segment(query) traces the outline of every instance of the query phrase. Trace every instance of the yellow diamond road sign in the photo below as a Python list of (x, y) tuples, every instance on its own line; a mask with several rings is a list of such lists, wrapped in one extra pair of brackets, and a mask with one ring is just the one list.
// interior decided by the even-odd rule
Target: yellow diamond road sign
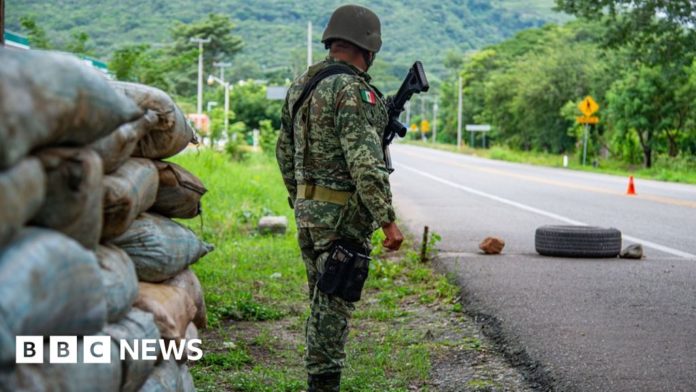
[(593, 114), (599, 110), (599, 106), (596, 102), (591, 96), (587, 96), (578, 106), (580, 110), (585, 116), (585, 117), (589, 117)]

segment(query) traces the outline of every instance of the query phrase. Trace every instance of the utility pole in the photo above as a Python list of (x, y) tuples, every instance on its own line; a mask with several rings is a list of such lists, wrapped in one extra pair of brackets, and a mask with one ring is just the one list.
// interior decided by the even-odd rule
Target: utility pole
[(225, 79), (225, 68), (228, 68), (232, 66), (232, 64), (228, 62), (215, 62), (214, 61), (213, 66), (219, 68), (220, 70), (220, 78), (224, 83)]
[(461, 74), (458, 79), (458, 104), (457, 121), (458, 119), (457, 126), (457, 145), (458, 149), (461, 149), (462, 139), (462, 104), (463, 106), (462, 99), (463, 101), (462, 92), (462, 79)]
[(433, 106), (433, 143), (437, 142), (436, 141), (437, 135), (437, 117), (439, 108), (437, 102), (435, 102)]
[(307, 65), (308, 67), (312, 65), (313, 64), (312, 47), (312, 25), (311, 20), (309, 23), (308, 21), (307, 40)]
[(211, 41), (210, 38), (203, 39), (201, 38), (191, 38), (190, 42), (194, 43), (198, 43), (199, 48), (198, 71), (198, 80), (197, 103), (197, 114), (199, 119), (202, 114), (203, 96), (203, 44), (209, 43)]
[(230, 83), (226, 82), (221, 79), (216, 77), (210, 74), (207, 81), (209, 85), (213, 85), (216, 82), (222, 85), (224, 88), (225, 95), (224, 96), (224, 133), (226, 136), (228, 132), (229, 114), (229, 110), (230, 102), (229, 98), (230, 90), (232, 87)]

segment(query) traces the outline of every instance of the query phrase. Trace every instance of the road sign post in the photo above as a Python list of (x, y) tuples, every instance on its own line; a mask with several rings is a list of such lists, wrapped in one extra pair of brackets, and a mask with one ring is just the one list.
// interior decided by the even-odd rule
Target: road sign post
[(589, 128), (590, 124), (599, 124), (599, 118), (593, 115), (599, 110), (599, 106), (595, 100), (591, 96), (587, 96), (578, 106), (579, 110), (583, 113), (583, 116), (577, 117), (576, 121), (580, 124), (584, 124), (583, 147), (583, 152), (582, 165), (585, 166), (586, 164), (587, 151), (589, 135)]
[(482, 132), (483, 134), (483, 146), (485, 149), (486, 145), (486, 133), (491, 131), (492, 128), (491, 125), (485, 124), (481, 125), (469, 124), (468, 126), (467, 124), (465, 129), (471, 133), (471, 146), (473, 149), (474, 145), (474, 133), (477, 132)]

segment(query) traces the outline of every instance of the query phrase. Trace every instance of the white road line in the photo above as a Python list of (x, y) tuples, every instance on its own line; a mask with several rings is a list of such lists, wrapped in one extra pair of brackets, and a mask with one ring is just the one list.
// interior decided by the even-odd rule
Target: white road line
[[(471, 188), (433, 175), (409, 166), (401, 164), (395, 165), (435, 181), (466, 192), (495, 201), (526, 211), (554, 219), (566, 223), (573, 225), (587, 225), (587, 224), (567, 217), (543, 210), (524, 204)], [(685, 252), (672, 248), (649, 241), (627, 235), (623, 235), (624, 239), (631, 242), (640, 243), (644, 246), (669, 254), (684, 258), (692, 259), (696, 259), (696, 255)]]

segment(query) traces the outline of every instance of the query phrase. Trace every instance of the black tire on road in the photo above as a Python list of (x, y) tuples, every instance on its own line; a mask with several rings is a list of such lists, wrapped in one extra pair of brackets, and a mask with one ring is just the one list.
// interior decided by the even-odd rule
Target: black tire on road
[(579, 258), (614, 258), (618, 256), (621, 250), (622, 242), (622, 236), (620, 231), (614, 228), (605, 228), (586, 226), (542, 226), (537, 229), (535, 235), (535, 246), (538, 253), (545, 256), (549, 256)]

